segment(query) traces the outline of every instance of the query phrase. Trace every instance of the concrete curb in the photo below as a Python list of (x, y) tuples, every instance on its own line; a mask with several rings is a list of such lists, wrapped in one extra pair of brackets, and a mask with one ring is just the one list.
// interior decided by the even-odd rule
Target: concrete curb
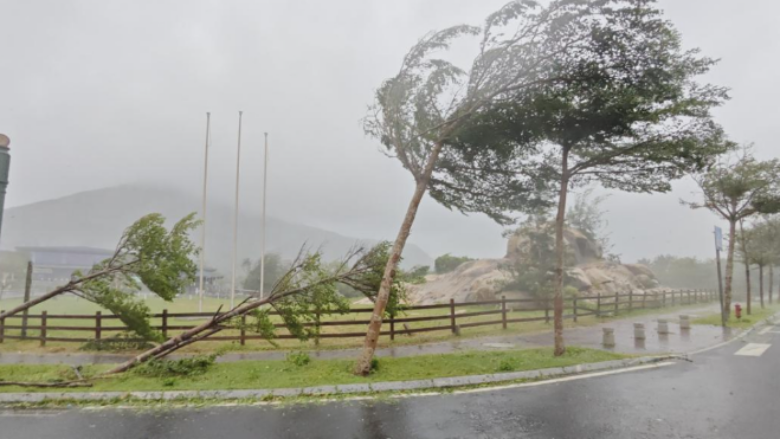
[(110, 401), (114, 400), (169, 401), (184, 400), (194, 398), (221, 400), (260, 399), (276, 397), (317, 396), (361, 394), (377, 392), (400, 391), (431, 389), (443, 389), (520, 380), (532, 380), (549, 379), (592, 372), (626, 368), (680, 358), (680, 356), (662, 356), (644, 357), (537, 370), (483, 375), (477, 375), (409, 381), (332, 385), (298, 388), (235, 390), (182, 391), (126, 392), (52, 392), (30, 393), (0, 393), (0, 403), (37, 403), (51, 401)]

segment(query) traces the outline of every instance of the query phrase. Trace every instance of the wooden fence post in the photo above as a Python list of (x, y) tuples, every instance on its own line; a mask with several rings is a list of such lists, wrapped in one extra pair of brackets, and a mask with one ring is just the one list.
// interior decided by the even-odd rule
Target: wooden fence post
[(502, 310), (502, 327), (505, 331), (507, 328), (507, 314), (506, 301), (506, 297), (502, 295), (502, 304), (501, 302)]
[(47, 331), (46, 327), (47, 325), (47, 311), (43, 311), (41, 312), (41, 316), (40, 343), (40, 347), (44, 347), (46, 343)]
[(95, 320), (95, 340), (98, 340), (97, 341), (101, 340), (102, 332), (102, 321), (101, 311), (96, 311)]
[(674, 307), (675, 305), (675, 293), (676, 293), (673, 289), (671, 292), (671, 306)]
[(666, 290), (663, 290), (662, 293), (662, 302), (661, 306), (662, 308), (666, 307)]
[(545, 301), (545, 323), (548, 324), (550, 323), (550, 318), (549, 314), (550, 308), (550, 300), (548, 299), (546, 300)]
[(576, 295), (573, 299), (573, 321), (576, 323), (578, 320), (578, 301)]
[(167, 339), (168, 337), (168, 310), (164, 309), (162, 313), (162, 326), (161, 330), (162, 330), (163, 337)]
[(614, 316), (617, 316), (618, 314), (619, 300), (619, 293), (617, 292), (615, 293), (614, 308)]
[(688, 290), (687, 292), (688, 300), (688, 305), (692, 304), (692, 300), (691, 296), (692, 290)]
[(646, 303), (647, 295), (647, 291), (645, 291), (642, 295), (642, 308), (643, 310), (646, 309)]
[[(3, 343), (4, 341), (5, 329), (5, 318), (1, 318), (3, 319), (0, 319), (0, 343)], [(0, 314), (2, 314), (4, 310), (0, 310)]]
[[(24, 302), (28, 302), (30, 298), (32, 279), (32, 273), (33, 269), (32, 262), (28, 260), (25, 282), (24, 298)], [(25, 309), (23, 312), (21, 336), (26, 338), (27, 334), (28, 320), (28, 315), (29, 309)]]
[(452, 334), (457, 334), (456, 322), (455, 311), (455, 306), (454, 299), (450, 298), (450, 310), (451, 328)]
[(390, 339), (393, 340), (394, 340), (395, 336), (395, 327), (394, 314), (391, 314), (390, 319)]
[(629, 292), (629, 312), (632, 312), (633, 310), (633, 290), (630, 289)]
[(597, 317), (601, 317), (601, 292), (597, 293), (597, 311), (596, 313)]
[(244, 313), (241, 317), (240, 341), (240, 345), (243, 346), (245, 345), (245, 334), (246, 316)]

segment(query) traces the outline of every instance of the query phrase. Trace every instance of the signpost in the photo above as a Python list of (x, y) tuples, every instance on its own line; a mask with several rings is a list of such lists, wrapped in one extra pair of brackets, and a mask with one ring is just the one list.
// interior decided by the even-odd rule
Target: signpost
[(723, 236), (722, 229), (716, 226), (714, 229), (715, 245), (718, 282), (720, 302), (721, 316), (722, 326), (725, 327), (726, 325), (726, 313), (724, 309), (724, 305), (723, 288), (722, 280), (721, 261), (720, 253), (723, 248)]

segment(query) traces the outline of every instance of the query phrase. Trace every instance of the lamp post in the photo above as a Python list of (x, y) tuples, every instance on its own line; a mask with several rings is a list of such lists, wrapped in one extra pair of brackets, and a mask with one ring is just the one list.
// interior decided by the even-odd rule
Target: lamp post
[(10, 151), (9, 147), (10, 143), (10, 138), (3, 134), (0, 134), (0, 232), (2, 229), (2, 219), (4, 208), (4, 204), (6, 191), (9, 181), (10, 155)]

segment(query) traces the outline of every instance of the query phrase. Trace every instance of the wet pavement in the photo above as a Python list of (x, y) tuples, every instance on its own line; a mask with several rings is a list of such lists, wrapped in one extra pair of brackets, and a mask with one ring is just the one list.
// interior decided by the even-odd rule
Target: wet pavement
[[(602, 327), (615, 328), (616, 346), (607, 350), (630, 354), (684, 353), (698, 350), (730, 339), (733, 334), (719, 327), (694, 325), (690, 331), (680, 331), (679, 315), (683, 313), (693, 318), (718, 312), (717, 304), (663, 314), (638, 316), (613, 320), (592, 326), (574, 328), (565, 330), (565, 338), (568, 345), (600, 349), (605, 349), (602, 345)], [(428, 354), (440, 354), (462, 351), (533, 348), (551, 346), (553, 342), (552, 331), (545, 331), (536, 333), (467, 338), (460, 340), (409, 345), (401, 345), (378, 349), (375, 354), (379, 357), (404, 357)], [(0, 353), (0, 364), (68, 364), (72, 365), (118, 363), (132, 357), (124, 355), (79, 353), (69, 354), (46, 354)], [(277, 360), (285, 358), (287, 351), (258, 351), (254, 352), (231, 352), (218, 357), (218, 362), (230, 362), (246, 360)], [(337, 350), (313, 350), (308, 353), (315, 359), (355, 358), (359, 353), (360, 349), (341, 349)], [(644, 323), (646, 339), (640, 343), (634, 340), (634, 323)], [(670, 334), (662, 335), (656, 331), (658, 319), (668, 319)], [(170, 355), (173, 360), (187, 355)]]
[[(780, 418), (777, 414), (777, 398), (780, 388), (777, 372), (780, 362), (780, 326), (748, 335), (746, 339), (694, 356), (692, 362), (680, 361), (667, 366), (508, 388), (490, 389), (443, 395), (414, 396), (391, 400), (361, 400), (299, 405), (140, 410), (134, 409), (13, 410), (0, 411), (0, 439), (35, 438), (123, 439), (134, 438), (194, 439), (224, 437), (235, 439), (252, 438), (515, 438), (553, 439), (682, 438), (692, 439), (775, 438), (780, 430)], [(746, 349), (762, 345), (764, 350)]]

